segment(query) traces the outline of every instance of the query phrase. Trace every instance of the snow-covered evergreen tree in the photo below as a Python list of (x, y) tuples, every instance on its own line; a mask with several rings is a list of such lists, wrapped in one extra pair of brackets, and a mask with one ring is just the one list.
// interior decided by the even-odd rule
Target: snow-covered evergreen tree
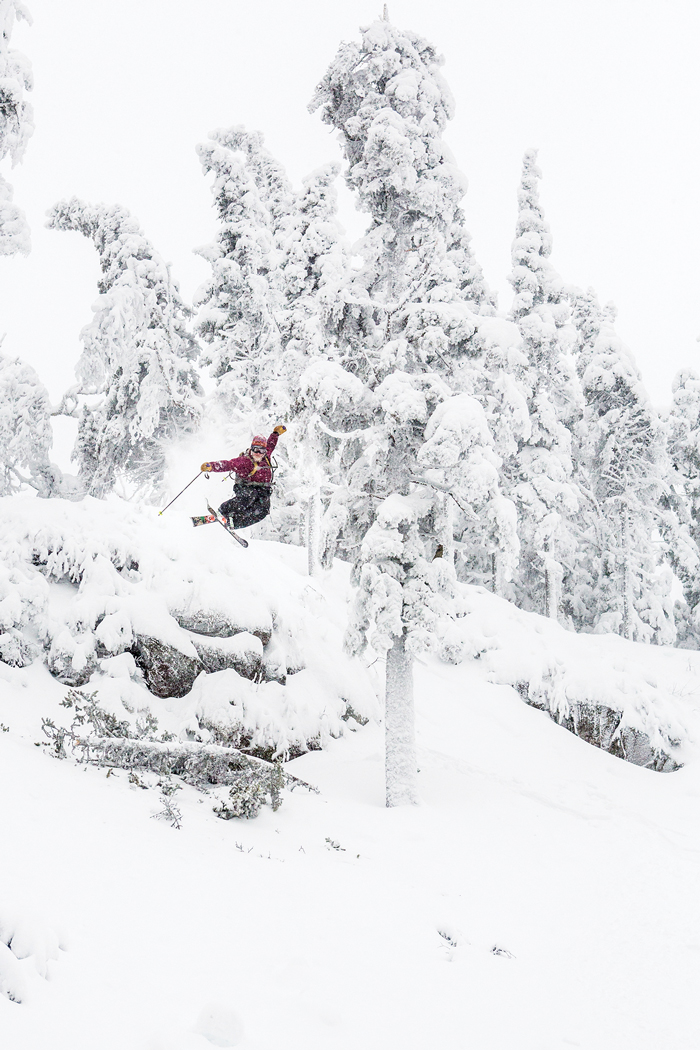
[(308, 365), (320, 356), (328, 360), (337, 357), (332, 318), (339, 292), (347, 275), (349, 264), (342, 231), (337, 218), (337, 195), (333, 184), (339, 172), (339, 164), (328, 164), (305, 178), (302, 190), (293, 197), (280, 246), (280, 260), (276, 276), (276, 285), (280, 295), (276, 310), (282, 351), (277, 372), (271, 379), (275, 386), (273, 397), (279, 414), (294, 413), (299, 391), (299, 378)]
[[(348, 494), (344, 541), (355, 556), (355, 575), (359, 586), (355, 625), (348, 642), (356, 652), (368, 642), (387, 656), (386, 701), (386, 759), (387, 805), (395, 805), (415, 800), (415, 756), (413, 748), (412, 654), (434, 644), (433, 623), (451, 567), (444, 558), (431, 565), (436, 546), (445, 536), (444, 464), (433, 462), (450, 436), (464, 455), (459, 467), (472, 475), (470, 497), (485, 503), (495, 476), (495, 463), (479, 404), (473, 399), (440, 412), (452, 393), (445, 380), (451, 370), (447, 355), (465, 351), (476, 330), (474, 322), (485, 296), (476, 280), (471, 311), (464, 307), (468, 279), (460, 286), (455, 261), (448, 260), (465, 185), (441, 137), (454, 104), (439, 71), (442, 60), (432, 45), (413, 33), (395, 29), (386, 17), (363, 29), (360, 43), (343, 44), (317, 89), (309, 108), (320, 108), (323, 120), (338, 129), (347, 163), (346, 182), (372, 220), (368, 231), (357, 247), (363, 265), (341, 290), (342, 309), (335, 321), (342, 363), (366, 388), (367, 423), (355, 429), (344, 449)], [(437, 302), (436, 323), (426, 323), (422, 307)], [(421, 464), (441, 477), (416, 475)], [(484, 476), (477, 485), (478, 463)], [(473, 265), (470, 255), (461, 272)]]
[(694, 370), (685, 368), (676, 375), (673, 382), (673, 402), (666, 421), (668, 440), (669, 474), (667, 495), (662, 504), (662, 535), (666, 541), (668, 558), (683, 587), (685, 607), (678, 610), (680, 641), (700, 648), (700, 378)]
[[(28, 60), (22, 53), (10, 47), (10, 40), (15, 21), (22, 19), (31, 24), (31, 17), (26, 7), (17, 0), (0, 0), (0, 162), (9, 156), (13, 167), (22, 159), (28, 140), (34, 129), (32, 108), (24, 94), (33, 87), (31, 68)], [(13, 202), (12, 187), (0, 175), (0, 255), (25, 254), (30, 251), (30, 235), (24, 214)]]
[[(425, 441), (418, 454), (418, 468), (412, 479), (418, 481), (418, 471), (428, 484), (445, 494), (436, 521), (442, 522), (444, 531), (440, 538), (444, 556), (453, 561), (454, 535), (458, 534), (464, 574), (474, 582), (489, 582), (497, 593), (502, 593), (513, 574), (519, 551), (515, 505), (501, 493), (499, 475), (502, 461), (495, 451), (494, 442), (482, 404), (474, 397), (463, 393), (446, 398), (433, 413), (424, 432)], [(490, 580), (476, 575), (485, 567)]]
[(518, 580), (518, 601), (555, 619), (559, 616), (564, 575), (572, 571), (576, 544), (572, 521), (580, 503), (573, 476), (571, 429), (581, 412), (581, 395), (571, 350), (576, 338), (562, 282), (550, 262), (552, 239), (539, 199), (540, 171), (536, 164), (536, 150), (526, 151), (518, 197), (518, 217), (512, 251), (513, 270), (510, 279), (515, 295), (510, 315), (520, 330), (527, 364), (520, 375), (530, 418), (529, 436), (521, 438), (516, 455), (506, 462), (510, 494), (517, 505), (522, 552)]
[[(267, 408), (270, 368), (279, 356), (279, 339), (270, 274), (277, 262), (273, 217), (256, 181), (261, 168), (273, 190), (275, 202), (280, 191), (278, 170), (267, 163), (251, 164), (252, 139), (239, 127), (214, 131), (208, 142), (198, 147), (198, 153), (205, 173), (213, 172), (212, 191), (220, 228), (213, 243), (197, 251), (212, 265), (212, 275), (197, 293), (198, 329), (209, 350), (205, 360), (217, 382), (217, 399), (230, 411), (249, 416), (255, 406)], [(253, 139), (261, 146), (261, 135)]]
[(446, 242), (448, 270), (449, 276), (454, 285), (458, 298), (476, 308), (480, 314), (492, 315), (496, 313), (497, 299), (486, 283), (482, 269), (476, 258), (471, 242), (471, 234), (466, 230), (464, 213), (461, 208), (457, 208), (447, 232)]
[(221, 129), (211, 136), (234, 152), (243, 152), (247, 167), (253, 178), (259, 195), (269, 218), (269, 225), (276, 244), (284, 238), (293, 208), (294, 193), (283, 166), (265, 147), (263, 134), (258, 131), (250, 131), (241, 125), (225, 129)]
[(199, 382), (193, 364), (199, 351), (186, 326), (191, 312), (185, 307), (167, 264), (147, 240), (135, 219), (121, 206), (89, 205), (75, 198), (57, 204), (49, 213), (49, 228), (77, 231), (91, 239), (97, 250), (102, 274), (92, 322), (82, 330), (83, 353), (76, 368), (79, 384), (72, 393), (76, 399), (84, 395), (75, 454), (80, 470), (80, 477), (91, 495), (102, 497), (120, 480), (128, 494), (157, 499), (165, 468), (165, 444), (176, 436), (196, 429), (201, 413)]
[(42, 386), (34, 369), (17, 358), (13, 359), (0, 354), (0, 495), (11, 495), (26, 486), (33, 488), (43, 497), (55, 493), (58, 471), (48, 461), (53, 439), (50, 417), (51, 407), (46, 389)]
[(663, 428), (647, 396), (631, 354), (615, 334), (610, 314), (600, 320), (599, 335), (586, 351), (587, 362), (582, 378), (585, 407), (581, 423), (580, 456), (588, 481), (585, 494), (597, 510), (597, 527), (586, 534), (581, 567), (589, 583), (577, 594), (584, 615), (596, 631), (612, 631), (631, 639), (669, 644), (675, 639), (670, 572), (661, 566), (664, 543), (673, 542), (674, 524), (660, 512), (667, 489), (667, 470)]
[[(340, 439), (332, 440), (332, 431), (347, 424), (353, 413), (347, 398), (349, 377), (338, 364), (338, 349), (333, 330), (333, 317), (339, 293), (348, 272), (349, 261), (337, 215), (337, 196), (334, 185), (340, 166), (334, 163), (316, 170), (305, 179), (300, 193), (295, 193), (280, 242), (281, 259), (277, 274), (277, 289), (281, 296), (277, 311), (282, 351), (275, 375), (270, 378), (275, 415), (290, 421), (290, 440), (285, 442), (287, 470), (285, 477), (285, 493), (290, 513), (286, 523), (293, 522), (292, 506), (306, 508), (310, 572), (315, 572), (332, 556), (339, 523), (337, 503), (330, 512), (329, 503), (341, 483), (337, 453)], [(338, 401), (343, 407), (341, 417)]]

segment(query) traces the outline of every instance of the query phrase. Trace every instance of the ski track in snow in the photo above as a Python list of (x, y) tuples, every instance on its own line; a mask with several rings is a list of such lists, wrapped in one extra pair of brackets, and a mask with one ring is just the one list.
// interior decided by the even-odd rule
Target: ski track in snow
[[(256, 820), (220, 821), (211, 811), (211, 801), (187, 786), (177, 795), (184, 822), (180, 832), (158, 819), (159, 794), (129, 785), (127, 773), (57, 762), (35, 745), (39, 716), (66, 691), (38, 664), (21, 672), (1, 668), (0, 721), (10, 729), (0, 733), (0, 931), (11, 946), (0, 954), (0, 987), (13, 986), (21, 1003), (0, 994), (1, 1045), (9, 1050), (200, 1050), (235, 1045), (245, 1050), (380, 1050), (452, 1050), (649, 1050), (663, 1046), (689, 1050), (700, 1045), (695, 997), (700, 977), (700, 926), (697, 909), (700, 844), (697, 816), (700, 779), (693, 756), (679, 772), (663, 774), (629, 765), (582, 742), (521, 700), (511, 688), (487, 683), (475, 660), (454, 668), (429, 659), (415, 665), (421, 806), (384, 809), (382, 729), (373, 723), (287, 764), (290, 772), (320, 787), (321, 795), (289, 791), (279, 812), (264, 809)], [(322, 582), (310, 581), (307, 589), (335, 624), (343, 622), (344, 566)], [(281, 570), (303, 574), (303, 552), (255, 542), (246, 556)], [(680, 681), (687, 674), (688, 653), (663, 653)]]

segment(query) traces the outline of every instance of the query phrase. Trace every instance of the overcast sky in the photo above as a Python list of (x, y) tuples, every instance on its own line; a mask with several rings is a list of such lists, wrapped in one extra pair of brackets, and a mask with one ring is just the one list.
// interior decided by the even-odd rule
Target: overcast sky
[[(430, 39), (446, 57), (443, 73), (456, 98), (457, 112), (445, 138), (470, 182), (465, 208), (477, 256), (504, 309), (510, 305), (509, 272), (520, 165), (525, 148), (538, 147), (543, 177), (540, 196), (554, 236), (553, 263), (566, 281), (595, 288), (603, 302), (612, 299), (618, 307), (618, 331), (634, 352), (655, 403), (668, 403), (672, 377), (680, 366), (700, 367), (700, 147), (698, 135), (700, 5), (694, 0), (585, 0), (468, 0), (390, 0), (390, 20)], [(3, 170), (32, 225), (33, 251), (29, 259), (0, 259), (0, 334), (7, 333), (2, 352), (20, 355), (36, 366), (54, 398), (72, 381), (81, 330), (96, 294), (97, 263), (93, 247), (79, 235), (43, 229), (44, 211), (64, 195), (125, 205), (139, 220), (147, 236), (172, 265), (186, 299), (207, 276), (207, 265), (191, 251), (214, 236), (210, 193), (194, 149), (214, 127), (241, 123), (264, 132), (267, 144), (296, 183), (317, 165), (341, 157), (333, 134), (305, 105), (341, 41), (357, 37), (358, 27), (381, 15), (381, 2), (317, 0), (124, 0), (105, 4), (90, 0), (26, 0), (35, 24), (17, 26), (11, 42), (28, 55), (34, 67), (36, 130), (21, 166)], [(354, 236), (364, 227), (345, 200), (342, 217)]]

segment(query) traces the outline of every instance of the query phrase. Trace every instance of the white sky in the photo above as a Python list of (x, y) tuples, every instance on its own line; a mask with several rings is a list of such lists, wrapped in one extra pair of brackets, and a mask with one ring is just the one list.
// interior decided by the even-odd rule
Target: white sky
[[(700, 368), (700, 234), (698, 112), (700, 69), (696, 54), (700, 9), (695, 0), (558, 0), (390, 1), (391, 21), (430, 38), (446, 56), (444, 74), (457, 100), (457, 114), (445, 137), (471, 184), (465, 205), (476, 253), (503, 307), (510, 305), (508, 274), (522, 153), (531, 145), (540, 149), (542, 202), (554, 236), (553, 262), (565, 280), (596, 289), (602, 301), (614, 300), (619, 310), (618, 331), (634, 352), (654, 402), (668, 402), (672, 376), (682, 364)], [(332, 133), (305, 106), (339, 44), (381, 13), (381, 0), (256, 0), (125, 0), (104, 4), (90, 0), (27, 0), (35, 25), (18, 24), (11, 43), (28, 54), (34, 67), (36, 129), (21, 167), (3, 171), (32, 224), (33, 251), (29, 259), (0, 259), (0, 334), (7, 333), (2, 349), (32, 362), (55, 398), (72, 382), (81, 326), (89, 320), (98, 271), (93, 247), (78, 235), (43, 230), (43, 212), (59, 198), (70, 195), (127, 206), (172, 267), (187, 300), (207, 274), (207, 265), (191, 253), (215, 232), (209, 192), (193, 148), (214, 127), (241, 123), (264, 132), (268, 148), (284, 163), (294, 182), (321, 163), (341, 157)], [(344, 219), (354, 235), (363, 228), (345, 204)]]

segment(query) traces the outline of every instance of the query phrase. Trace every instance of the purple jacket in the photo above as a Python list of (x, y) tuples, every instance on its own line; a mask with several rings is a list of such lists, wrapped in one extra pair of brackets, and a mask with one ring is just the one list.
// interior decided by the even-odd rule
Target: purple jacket
[(278, 442), (278, 434), (273, 432), (267, 440), (267, 453), (260, 466), (256, 466), (251, 456), (245, 454), (230, 460), (212, 461), (210, 465), (213, 472), (232, 472), (244, 480), (267, 484), (272, 483), (272, 474), (270, 458)]

